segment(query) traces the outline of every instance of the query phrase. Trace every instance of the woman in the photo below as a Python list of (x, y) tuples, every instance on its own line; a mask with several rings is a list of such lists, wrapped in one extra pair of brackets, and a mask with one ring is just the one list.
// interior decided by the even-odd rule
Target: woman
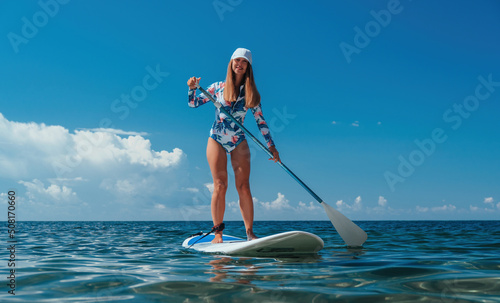
[[(227, 154), (231, 155), (231, 162), (235, 175), (236, 188), (238, 192), (240, 208), (246, 229), (247, 239), (252, 240), (257, 238), (253, 232), (253, 221), (254, 213), (253, 202), (249, 184), (250, 166), (250, 151), (243, 131), (223, 113), (216, 109), (216, 119), (212, 126), (207, 146), (207, 157), (213, 179), (214, 186), (211, 203), (211, 209), (215, 232), (215, 237), (212, 243), (222, 243), (223, 218), (225, 209), (225, 196), (228, 184), (227, 163)], [(241, 123), (243, 123), (247, 110), (250, 108), (273, 156), (270, 160), (280, 161), (279, 154), (270, 135), (269, 129), (264, 119), (260, 103), (260, 95), (255, 85), (252, 68), (252, 56), (249, 50), (239, 47), (233, 54), (229, 63), (225, 82), (217, 82), (209, 86), (207, 90), (229, 113)], [(201, 94), (197, 97), (195, 93), (197, 84), (201, 78), (191, 77), (187, 83), (189, 87), (188, 99), (190, 107), (197, 107), (210, 101), (205, 95)]]

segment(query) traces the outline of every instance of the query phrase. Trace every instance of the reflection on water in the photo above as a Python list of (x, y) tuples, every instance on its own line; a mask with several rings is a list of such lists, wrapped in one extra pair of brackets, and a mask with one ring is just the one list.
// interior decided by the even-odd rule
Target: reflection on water
[[(21, 222), (20, 226), (18, 258), (19, 262), (16, 296), (9, 296), (6, 291), (0, 294), (0, 302), (267, 302), (421, 302), (500, 302), (500, 222), (357, 222), (370, 236), (363, 248), (351, 249), (345, 248), (329, 222), (314, 222), (293, 222), (294, 229), (308, 231), (319, 235), (325, 241), (325, 248), (315, 255), (284, 258), (250, 258), (204, 254), (181, 248), (181, 242), (190, 234), (207, 226), (206, 222)], [(263, 235), (290, 230), (292, 222), (280, 222), (256, 223), (256, 232)], [(241, 230), (241, 222), (228, 222), (226, 229)]]
[(212, 268), (205, 273), (214, 275), (207, 280), (213, 282), (219, 282), (236, 283), (252, 285), (253, 281), (272, 281), (279, 275), (281, 281), (289, 280), (294, 281), (294, 277), (307, 269), (312, 269), (314, 263), (317, 263), (322, 257), (317, 254), (306, 255), (288, 256), (285, 258), (256, 258), (240, 257), (220, 256), (214, 255), (208, 263)]
[(249, 258), (240, 258), (236, 259), (229, 257), (224, 257), (214, 256), (214, 259), (209, 261), (207, 265), (211, 265), (213, 269), (207, 272), (208, 274), (212, 274), (215, 276), (209, 278), (209, 282), (234, 282), (242, 284), (251, 284), (252, 276), (255, 277), (258, 270), (260, 266), (255, 266), (247, 261), (252, 260)]

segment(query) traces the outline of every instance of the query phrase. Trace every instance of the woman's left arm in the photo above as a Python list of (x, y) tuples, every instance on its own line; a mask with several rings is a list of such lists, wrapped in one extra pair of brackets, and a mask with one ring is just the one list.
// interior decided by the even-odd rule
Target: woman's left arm
[(261, 105), (259, 105), (251, 109), (254, 116), (259, 129), (261, 132), (265, 140), (270, 151), (273, 155), (273, 156), (274, 157), (269, 159), (275, 162), (279, 161), (281, 162), (279, 155), (279, 153), (276, 148), (273, 140), (272, 139), (269, 128), (264, 118)]

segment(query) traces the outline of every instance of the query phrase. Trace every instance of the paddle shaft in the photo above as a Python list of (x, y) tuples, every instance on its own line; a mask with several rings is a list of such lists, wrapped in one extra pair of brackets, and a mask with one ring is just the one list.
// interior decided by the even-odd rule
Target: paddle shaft
[[(238, 121), (219, 103), (215, 100), (211, 94), (197, 84), (197, 88), (208, 98), (212, 101), (217, 108), (231, 119), (236, 125), (242, 129), (244, 133), (250, 137), (256, 144), (272, 158), (274, 157), (268, 148), (264, 145), (254, 136)], [(310, 194), (320, 203), (323, 203), (322, 199), (315, 193), (299, 178), (284, 164), (279, 161), (277, 163), (296, 181)]]

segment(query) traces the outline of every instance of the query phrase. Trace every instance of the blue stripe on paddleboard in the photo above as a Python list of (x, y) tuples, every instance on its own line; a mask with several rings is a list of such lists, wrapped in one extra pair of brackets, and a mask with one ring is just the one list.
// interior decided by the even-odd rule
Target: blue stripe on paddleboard
[[(190, 245), (196, 242), (197, 244), (202, 243), (210, 242), (214, 239), (215, 235), (211, 234), (209, 235), (197, 242), (195, 241), (204, 236), (197, 236), (192, 238), (188, 241), (187, 245)], [(223, 240), (224, 242), (231, 241), (243, 241), (244, 239), (236, 237), (223, 235)]]

